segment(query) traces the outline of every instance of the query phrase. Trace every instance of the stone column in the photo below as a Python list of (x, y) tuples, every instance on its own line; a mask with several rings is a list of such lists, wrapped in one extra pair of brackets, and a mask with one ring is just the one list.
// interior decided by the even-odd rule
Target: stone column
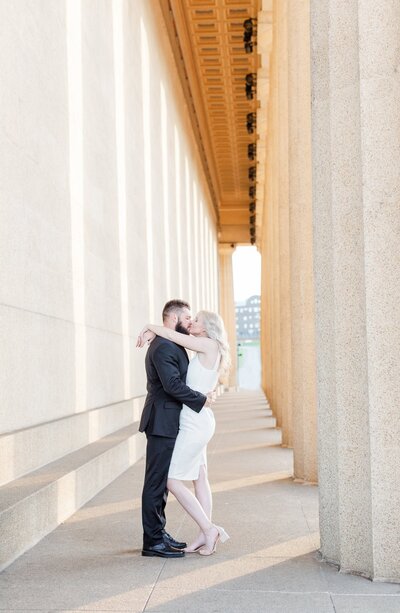
[(282, 427), (282, 416), (280, 374), (280, 304), (279, 281), (279, 91), (278, 68), (278, 56), (275, 41), (277, 27), (277, 13), (276, 6), (274, 2), (273, 25), (273, 50), (271, 56), (271, 80), (269, 138), (270, 153), (267, 171), (267, 175), (271, 185), (268, 204), (269, 214), (268, 234), (270, 247), (269, 252), (270, 279), (271, 339), (271, 373), (272, 391), (271, 406), (276, 417), (278, 426)]
[(260, 336), (262, 375), (262, 386), (272, 408), (272, 320), (271, 297), (270, 251), (269, 229), (268, 216), (268, 202), (269, 180), (265, 185), (264, 205), (261, 246), (261, 317)]
[[(361, 128), (363, 175), (363, 220), (364, 224), (367, 334), (369, 416), (370, 424), (373, 540), (374, 550), (374, 577), (400, 581), (400, 418), (400, 236), (400, 72), (400, 3), (388, 0), (366, 0), (359, 6)], [(379, 22), (379, 33), (375, 27)]]
[(293, 424), (294, 476), (299, 479), (311, 482), (317, 482), (316, 397), (314, 311), (312, 228), (311, 142), (310, 48), (310, 0), (297, 0), (289, 3), (289, 9), (287, 16), (289, 63), (289, 86), (288, 90), (289, 110), (289, 176), (290, 228), (290, 273), (291, 289), (288, 300), (291, 311), (291, 393)]
[(337, 563), (342, 571), (362, 574), (375, 580), (400, 581), (400, 464), (400, 354), (399, 304), (400, 300), (400, 138), (400, 75), (398, 68), (400, 61), (400, 4), (391, 0), (345, 0), (311, 0), (314, 255), (316, 306), (316, 325), (321, 546), (324, 557)]
[(219, 243), (219, 275), (220, 297), (220, 314), (224, 321), (228, 336), (230, 347), (232, 364), (229, 379), (229, 386), (234, 388), (237, 384), (237, 352), (236, 329), (236, 320), (234, 299), (233, 282), (232, 257), (235, 247), (228, 243)]
[(269, 102), (270, 92), (271, 49), (273, 34), (273, 17), (272, 6), (267, 1), (263, 0), (262, 8), (257, 17), (257, 50), (260, 55), (260, 67), (257, 72), (257, 96), (259, 103), (259, 107), (257, 111), (257, 187), (257, 243), (261, 256), (261, 315), (260, 338), (262, 362), (262, 387), (270, 403), (272, 398), (272, 383), (271, 379), (272, 365), (271, 335), (272, 327), (271, 321), (270, 268), (270, 248), (269, 231), (270, 225), (267, 219), (269, 212), (269, 195), (271, 191), (271, 184), (268, 172), (270, 161), (270, 123), (271, 115)]
[[(268, 106), (266, 178), (263, 208), (262, 234), (263, 278), (262, 292), (263, 312), (263, 379), (264, 387), (282, 433), (282, 441), (284, 445), (291, 446), (292, 421), (291, 400), (291, 320), (290, 297), (290, 249), (289, 236), (288, 145), (288, 69), (287, 20), (288, 0), (280, 0), (273, 3), (272, 23), (272, 50), (268, 64), (270, 83), (270, 97)], [(261, 50), (268, 46), (268, 41), (259, 40)], [(262, 32), (268, 37), (268, 29)]]
[(282, 443), (286, 446), (292, 446), (292, 388), (291, 333), (291, 311), (290, 258), (289, 223), (289, 167), (288, 98), (288, 8), (291, 3), (287, 0), (280, 0), (274, 4), (275, 24), (274, 44), (276, 51), (277, 85), (277, 104), (278, 140), (277, 144), (278, 166), (278, 190), (276, 206), (277, 216), (276, 220), (279, 275), (278, 280), (279, 298), (276, 316), (276, 324), (279, 328), (279, 378), (278, 382), (282, 435)]
[(276, 139), (276, 126), (274, 122), (274, 118), (272, 98), (276, 95), (275, 80), (275, 72), (273, 58), (271, 52), (269, 67), (270, 93), (267, 114), (267, 129), (266, 176), (263, 196), (263, 208), (261, 230), (262, 234), (261, 247), (262, 264), (261, 275), (261, 339), (262, 361), (262, 385), (271, 407), (274, 411), (276, 410), (274, 380), (273, 379), (274, 349), (273, 345), (274, 325), (273, 294), (273, 272), (274, 268), (273, 255), (274, 251), (273, 238), (273, 213), (274, 191), (274, 170), (276, 166), (276, 161), (274, 143)]

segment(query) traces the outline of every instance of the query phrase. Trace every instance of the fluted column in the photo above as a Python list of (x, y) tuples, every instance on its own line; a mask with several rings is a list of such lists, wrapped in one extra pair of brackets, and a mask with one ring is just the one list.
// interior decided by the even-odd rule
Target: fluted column
[(339, 564), (342, 570), (364, 575), (376, 580), (400, 581), (400, 489), (400, 419), (400, 338), (399, 317), (400, 287), (400, 108), (398, 103), (400, 91), (400, 4), (391, 0), (311, 0), (313, 163), (314, 265), (315, 271), (317, 370), (321, 550), (324, 557)]
[(276, 62), (274, 62), (274, 53), (271, 52), (269, 62), (269, 99), (267, 113), (267, 136), (266, 173), (263, 200), (262, 233), (261, 254), (262, 258), (261, 277), (261, 289), (262, 293), (261, 310), (261, 317), (262, 383), (271, 407), (277, 416), (277, 408), (274, 369), (276, 359), (274, 337), (276, 328), (274, 317), (274, 269), (275, 265), (274, 252), (275, 248), (274, 235), (274, 208), (275, 204), (277, 159), (276, 154), (277, 130), (275, 109), (277, 92), (276, 85)]
[(287, 83), (287, 51), (286, 20), (287, 0), (282, 1), (273, 5), (273, 45), (269, 63), (270, 93), (268, 108), (267, 135), (266, 178), (263, 208), (262, 274), (263, 280), (262, 290), (263, 294), (263, 378), (264, 388), (276, 417), (278, 426), (282, 428), (283, 443), (289, 444), (290, 382), (290, 303), (288, 217), (288, 180)]
[(291, 290), (288, 297), (291, 323), (291, 395), (293, 422), (294, 474), (296, 478), (312, 482), (317, 482), (316, 392), (313, 271), (312, 222), (311, 147), (311, 103), (310, 80), (310, 4), (309, 0), (290, 1), (287, 15), (289, 78), (288, 94), (289, 108), (289, 166), (290, 238), (290, 272)]
[(271, 112), (269, 126), (270, 148), (270, 162), (268, 166), (268, 179), (271, 183), (270, 200), (268, 204), (269, 212), (269, 225), (268, 229), (270, 248), (269, 258), (270, 262), (270, 297), (271, 319), (271, 369), (272, 391), (271, 406), (276, 417), (278, 426), (282, 425), (281, 391), (280, 382), (280, 303), (279, 280), (279, 91), (278, 54), (275, 42), (277, 26), (277, 12), (276, 3), (274, 3), (273, 24), (273, 34), (274, 40), (273, 51), (271, 55), (271, 89), (270, 108)]
[(224, 321), (228, 336), (230, 347), (232, 364), (229, 379), (229, 387), (236, 386), (237, 376), (237, 352), (236, 329), (236, 320), (234, 299), (233, 280), (232, 257), (235, 247), (228, 243), (219, 243), (219, 267), (220, 301), (220, 314)]
[(278, 256), (278, 280), (279, 298), (276, 315), (276, 322), (279, 327), (279, 378), (278, 382), (282, 435), (282, 443), (287, 446), (292, 446), (292, 368), (291, 353), (292, 349), (291, 326), (290, 242), (289, 237), (289, 180), (288, 83), (288, 12), (290, 5), (290, 0), (279, 0), (275, 5), (275, 41), (277, 69), (277, 87), (278, 155), (278, 188), (276, 208), (277, 214), (276, 224), (278, 237), (277, 246), (279, 251)]

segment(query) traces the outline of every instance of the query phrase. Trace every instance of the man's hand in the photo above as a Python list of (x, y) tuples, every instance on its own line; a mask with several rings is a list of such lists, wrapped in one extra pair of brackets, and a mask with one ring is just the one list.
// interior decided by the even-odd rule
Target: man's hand
[(154, 339), (156, 335), (152, 332), (146, 328), (144, 328), (140, 333), (137, 339), (136, 347), (141, 348), (148, 342), (149, 343)]
[(207, 407), (211, 407), (211, 406), (215, 401), (217, 396), (215, 391), (214, 390), (212, 391), (207, 393), (207, 399), (204, 405), (202, 406)]

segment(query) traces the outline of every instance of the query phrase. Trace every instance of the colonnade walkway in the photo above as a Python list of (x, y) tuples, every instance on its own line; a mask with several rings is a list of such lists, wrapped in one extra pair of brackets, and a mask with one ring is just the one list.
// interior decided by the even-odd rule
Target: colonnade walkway
[[(280, 447), (280, 433), (262, 392), (240, 391), (223, 394), (216, 403), (217, 432), (209, 447), (209, 470), (214, 496), (214, 520), (225, 527), (232, 539), (219, 545), (216, 553), (208, 558), (194, 553), (176, 561), (141, 557), (140, 498), (144, 466), (142, 459), (35, 547), (20, 558), (0, 575), (0, 610), (10, 612), (99, 611), (196, 613), (327, 612), (400, 612), (400, 585), (374, 583), (362, 578), (338, 573), (336, 569), (321, 561), (318, 554), (318, 499), (316, 487), (294, 482), (292, 478), (292, 451)], [(171, 495), (168, 502), (168, 532), (189, 541), (196, 533), (193, 525)]]

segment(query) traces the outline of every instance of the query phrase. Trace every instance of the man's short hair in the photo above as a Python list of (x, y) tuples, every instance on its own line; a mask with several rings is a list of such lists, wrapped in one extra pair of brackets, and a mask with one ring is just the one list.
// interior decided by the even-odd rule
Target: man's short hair
[(180, 314), (181, 314), (183, 309), (186, 308), (190, 310), (190, 306), (188, 302), (178, 299), (174, 299), (169, 301), (165, 304), (162, 314), (163, 321), (172, 313), (176, 313), (179, 319)]

